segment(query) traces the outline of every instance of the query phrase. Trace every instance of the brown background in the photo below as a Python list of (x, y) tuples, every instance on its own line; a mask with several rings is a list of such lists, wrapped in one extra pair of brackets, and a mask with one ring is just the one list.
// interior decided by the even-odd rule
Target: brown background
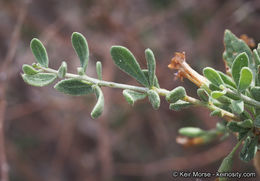
[[(206, 172), (215, 172), (220, 164), (223, 157), (229, 152), (236, 141), (233, 136), (223, 142), (216, 142), (202, 147), (184, 148), (175, 142), (178, 128), (185, 126), (197, 126), (207, 129), (214, 128), (218, 118), (209, 117), (209, 111), (203, 108), (192, 108), (178, 112), (170, 111), (164, 98), (159, 111), (154, 111), (147, 100), (136, 103), (134, 108), (127, 104), (122, 95), (122, 91), (103, 87), (105, 99), (105, 111), (100, 119), (92, 120), (90, 116), (91, 110), (95, 103), (95, 96), (72, 97), (64, 95), (55, 91), (52, 86), (41, 88), (32, 87), (25, 84), (20, 76), (22, 64), (35, 62), (29, 47), (30, 40), (35, 37), (39, 38), (47, 48), (50, 61), (50, 67), (57, 69), (63, 60), (67, 60), (69, 72), (75, 73), (79, 62), (71, 45), (70, 38), (72, 32), (77, 31), (85, 35), (88, 41), (90, 50), (90, 61), (87, 71), (87, 75), (96, 76), (94, 63), (98, 60), (103, 63), (103, 76), (105, 80), (138, 85), (135, 81), (124, 73), (116, 68), (110, 56), (109, 52), (111, 45), (122, 45), (128, 47), (134, 54), (144, 69), (146, 65), (144, 54), (144, 50), (149, 47), (154, 51), (157, 62), (157, 74), (161, 87), (171, 89), (181, 84), (186, 88), (189, 95), (196, 96), (196, 87), (187, 80), (183, 82), (174, 79), (174, 72), (166, 68), (175, 51), (186, 51), (187, 60), (196, 71), (201, 72), (205, 66), (212, 66), (220, 70), (224, 70), (222, 59), (224, 30), (229, 29), (238, 36), (244, 33), (254, 38), (257, 43), (260, 39), (260, 1), (202, 0), (133, 0), (129, 1), (117, 0), (41, 0), (32, 0), (26, 5), (25, 1), (19, 0), (1, 0), (0, 5), (0, 55), (1, 65), (6, 58), (7, 53), (14, 51), (8, 64), (9, 69), (5, 69), (5, 74), (1, 74), (1, 79), (7, 82), (5, 98), (7, 102), (6, 110), (1, 113), (4, 118), (5, 141), (9, 171), (10, 181), (57, 181), (109, 181), (140, 181), (175, 180), (171, 176), (172, 170), (198, 170)], [(234, 169), (243, 172), (255, 172), (252, 163), (245, 164), (236, 157)], [(12, 39), (12, 33), (15, 29), (22, 30)], [(25, 19), (21, 18), (24, 12), (28, 13)], [(23, 24), (19, 29), (19, 20)]]

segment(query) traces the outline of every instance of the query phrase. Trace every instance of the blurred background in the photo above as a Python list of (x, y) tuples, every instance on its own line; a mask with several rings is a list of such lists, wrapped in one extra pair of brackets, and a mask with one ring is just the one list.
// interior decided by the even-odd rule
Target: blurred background
[[(166, 67), (176, 51), (185, 51), (188, 63), (200, 73), (205, 66), (212, 66), (219, 70), (225, 71), (222, 56), (224, 50), (223, 41), (223, 34), (225, 29), (229, 29), (238, 36), (245, 34), (259, 42), (260, 38), (260, 1), (256, 0), (210, 0), (133, 0), (129, 1), (113, 0), (33, 0), (29, 1), (17, 0), (0, 0), (0, 7), (0, 111), (0, 121), (4, 123), (5, 148), (0, 147), (0, 154), (5, 150), (8, 165), (4, 165), (9, 171), (9, 180), (14, 181), (137, 181), (177, 180), (171, 176), (173, 170), (215, 172), (218, 168), (223, 157), (228, 154), (236, 142), (234, 135), (222, 142), (215, 142), (209, 145), (186, 148), (176, 143), (178, 129), (185, 126), (196, 126), (207, 130), (215, 127), (218, 118), (209, 116), (209, 111), (203, 108), (190, 108), (177, 113), (168, 109), (169, 104), (163, 99), (159, 110), (155, 111), (147, 100), (137, 102), (133, 108), (127, 104), (122, 95), (122, 90), (103, 88), (105, 99), (105, 111), (101, 117), (95, 120), (91, 119), (90, 113), (95, 103), (95, 96), (70, 97), (55, 91), (52, 86), (41, 88), (32, 87), (24, 83), (20, 76), (22, 64), (33, 64), (34, 59), (29, 47), (30, 40), (35, 37), (40, 39), (46, 47), (50, 61), (50, 67), (57, 69), (63, 60), (67, 61), (69, 72), (75, 73), (79, 62), (70, 42), (70, 37), (73, 31), (81, 32), (88, 40), (90, 51), (90, 61), (87, 70), (87, 74), (95, 77), (95, 63), (99, 60), (103, 65), (103, 79), (123, 83), (138, 85), (134, 80), (118, 69), (114, 65), (109, 52), (112, 45), (122, 45), (128, 47), (133, 53), (144, 69), (146, 65), (144, 50), (149, 47), (154, 51), (157, 62), (157, 74), (161, 88), (172, 89), (179, 85), (185, 86), (188, 94), (196, 97), (196, 86), (187, 80), (183, 82), (174, 79), (174, 72)], [(245, 164), (236, 157), (234, 170), (242, 172), (255, 172), (252, 162)], [(6, 159), (0, 155), (0, 160)], [(0, 137), (0, 143), (4, 140)]]

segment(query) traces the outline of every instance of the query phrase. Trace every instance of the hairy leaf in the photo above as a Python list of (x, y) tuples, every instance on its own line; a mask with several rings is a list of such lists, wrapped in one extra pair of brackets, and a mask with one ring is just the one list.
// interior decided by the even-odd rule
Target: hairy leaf
[(194, 137), (198, 137), (206, 133), (205, 132), (205, 131), (199, 128), (195, 127), (183, 127), (185, 128), (180, 128), (179, 130), (179, 134), (184, 135), (182, 136), (187, 136), (192, 138)]
[(30, 46), (33, 54), (36, 60), (40, 65), (44, 67), (48, 67), (49, 62), (48, 57), (46, 50), (44, 46), (39, 39), (33, 38), (31, 41)]
[(178, 102), (172, 103), (169, 105), (169, 109), (177, 111), (181, 111), (179, 110), (190, 107), (192, 104), (188, 102), (181, 100), (176, 101)]
[(127, 90), (127, 89), (123, 91), (123, 94), (126, 100), (130, 105), (134, 105), (134, 104), (136, 101), (144, 99), (147, 95), (144, 93), (137, 92), (132, 90)]
[(224, 84), (224, 83), (217, 71), (212, 68), (208, 67), (207, 67), (203, 69), (203, 73), (206, 78), (213, 84), (217, 86), (219, 86), (223, 84)]
[(156, 63), (155, 58), (153, 53), (150, 49), (146, 49), (145, 51), (145, 55), (147, 63), (148, 70), (148, 74), (150, 87), (153, 87), (154, 85), (155, 75), (156, 67)]
[(238, 114), (241, 114), (244, 110), (244, 102), (241, 100), (232, 100), (231, 103), (231, 108), (233, 111), (234, 112)]
[(31, 66), (26, 64), (25, 63), (22, 67), (24, 73), (28, 75), (33, 75), (39, 73), (39, 71), (35, 69)]
[(253, 75), (251, 70), (247, 67), (243, 67), (241, 70), (240, 75), (238, 88), (240, 91), (244, 91), (245, 90), (250, 86), (253, 79)]
[(250, 162), (248, 161), (252, 160), (255, 155), (257, 151), (258, 137), (259, 136), (256, 136), (252, 138), (251, 137), (247, 137), (241, 150), (240, 155), (240, 159), (245, 162)]
[(50, 73), (38, 73), (33, 75), (23, 74), (22, 76), (23, 80), (30, 85), (38, 87), (41, 87), (46, 86), (52, 83), (57, 78), (56, 74)]
[(260, 101), (260, 86), (256, 86), (252, 87), (250, 91), (251, 93), (251, 94), (255, 100)]
[(80, 64), (84, 71), (85, 72), (88, 64), (89, 56), (89, 51), (88, 44), (86, 39), (81, 33), (75, 32), (74, 32), (71, 37), (71, 39), (72, 45), (80, 60)]
[(246, 53), (245, 52), (240, 54), (235, 58), (235, 59), (232, 65), (232, 75), (234, 82), (235, 80), (236, 85), (239, 85), (240, 72), (243, 67), (248, 67), (248, 57)]
[(102, 80), (102, 63), (99, 61), (97, 61), (96, 64), (96, 69), (97, 75), (99, 80)]
[(138, 82), (147, 87), (149, 87), (149, 83), (141, 69), (139, 64), (136, 60), (134, 56), (127, 48), (120, 46), (112, 46), (111, 50), (111, 54), (112, 58), (117, 66), (122, 70), (137, 80)]
[(70, 95), (77, 96), (84, 95), (88, 94), (93, 93), (92, 85), (88, 83), (78, 79), (66, 79), (58, 82), (54, 87), (54, 88), (60, 92)]
[(159, 109), (160, 105), (160, 98), (159, 94), (155, 91), (153, 90), (149, 90), (148, 92), (147, 90), (147, 94), (150, 102), (155, 110)]
[(58, 70), (58, 77), (60, 78), (64, 78), (67, 72), (67, 64), (64, 60)]
[(104, 98), (103, 93), (100, 87), (96, 85), (93, 85), (92, 88), (95, 93), (95, 94), (97, 98), (97, 102), (93, 109), (91, 113), (91, 117), (94, 119), (99, 117), (102, 113), (104, 109)]
[(179, 86), (177, 87), (171, 91), (166, 95), (166, 100), (170, 103), (174, 103), (179, 100), (185, 97), (186, 96), (186, 92), (184, 88), (185, 87)]
[(217, 71), (223, 81), (226, 85), (230, 85), (231, 87), (236, 88), (236, 84), (235, 83), (232, 79), (232, 78), (220, 71)]

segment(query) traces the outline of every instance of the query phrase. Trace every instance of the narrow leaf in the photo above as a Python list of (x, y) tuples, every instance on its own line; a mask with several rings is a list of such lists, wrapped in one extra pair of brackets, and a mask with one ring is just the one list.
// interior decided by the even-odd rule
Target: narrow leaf
[(166, 100), (170, 103), (174, 103), (179, 100), (184, 98), (186, 96), (186, 92), (184, 88), (185, 87), (180, 86), (176, 88), (169, 92), (166, 96)]
[(33, 54), (36, 60), (40, 65), (44, 67), (48, 67), (49, 59), (48, 61), (48, 56), (46, 50), (44, 46), (41, 42), (41, 41), (35, 38), (34, 37), (31, 41), (30, 46)]
[(102, 63), (99, 61), (97, 61), (96, 64), (96, 69), (97, 75), (99, 80), (102, 80)]
[(125, 72), (129, 75), (136, 79), (139, 83), (147, 87), (149, 87), (149, 83), (141, 69), (139, 64), (136, 60), (134, 56), (127, 48), (120, 46), (112, 46), (111, 51), (111, 55), (114, 62), (121, 70)]
[(39, 73), (39, 71), (35, 69), (31, 66), (26, 64), (25, 63), (22, 67), (24, 73), (28, 75), (33, 75)]
[(169, 107), (170, 110), (180, 111), (180, 110), (190, 107), (192, 104), (188, 102), (181, 100), (176, 101), (178, 102), (172, 103), (170, 104)]
[(248, 57), (246, 53), (245, 52), (240, 54), (235, 58), (235, 59), (232, 65), (232, 70), (231, 68), (233, 80), (235, 81), (236, 85), (239, 85), (240, 72), (243, 67), (248, 67)]
[(149, 90), (147, 93), (149, 100), (155, 110), (159, 109), (160, 105), (160, 98), (159, 94), (155, 91), (153, 90)]
[(217, 99), (226, 94), (226, 91), (213, 91), (212, 90), (211, 95), (214, 99)]
[(223, 84), (224, 84), (224, 83), (217, 71), (212, 68), (208, 67), (207, 67), (203, 69), (203, 73), (206, 78), (213, 84), (217, 86), (219, 86)]
[(66, 79), (58, 82), (54, 87), (54, 88), (60, 92), (70, 95), (77, 96), (84, 95), (88, 94), (93, 93), (92, 85), (88, 83), (78, 79)]
[(244, 110), (244, 102), (241, 100), (232, 100), (231, 103), (231, 108), (233, 111), (234, 112), (238, 114), (241, 114)]
[(205, 131), (199, 128), (195, 127), (186, 127), (179, 129), (178, 133), (184, 136), (187, 136), (192, 138), (194, 137), (198, 137), (206, 133), (205, 132)]
[(232, 78), (220, 71), (217, 71), (223, 81), (226, 85), (229, 85), (233, 87), (234, 88), (236, 88), (236, 84), (235, 83), (232, 79)]
[(197, 94), (200, 98), (202, 101), (207, 102), (208, 102), (209, 98), (209, 95), (208, 94), (204, 89), (200, 88), (198, 89), (197, 90)]
[(127, 90), (127, 89), (123, 91), (123, 94), (126, 100), (130, 105), (134, 105), (134, 104), (136, 101), (144, 99), (147, 95), (143, 93), (138, 92), (131, 90)]
[[(260, 65), (260, 57), (259, 56), (259, 53), (258, 50), (260, 51), (260, 46), (259, 46), (260, 44), (258, 44), (258, 48), (253, 50), (253, 57), (255, 61), (256, 66)], [(257, 50), (257, 49), (259, 49)]]
[(71, 39), (72, 45), (80, 60), (80, 64), (84, 71), (85, 72), (88, 64), (89, 56), (89, 51), (88, 44), (86, 39), (81, 33), (75, 32), (72, 35)]
[[(153, 85), (158, 88), (160, 88), (160, 87), (157, 76), (155, 74), (154, 84)], [(142, 69), (142, 71), (144, 74), (147, 80), (149, 80), (148, 71), (148, 69)]]
[(23, 80), (30, 85), (38, 87), (41, 87), (46, 86), (50, 84), (57, 78), (56, 74), (50, 73), (38, 73), (33, 75), (23, 74), (22, 76)]
[(156, 64), (155, 58), (153, 53), (150, 49), (146, 49), (145, 52), (145, 56), (147, 61), (148, 73), (149, 81), (150, 87), (153, 87), (154, 85), (155, 76)]
[(58, 77), (60, 78), (64, 78), (67, 72), (67, 64), (64, 60), (58, 70)]
[(104, 109), (104, 98), (103, 93), (100, 87), (96, 85), (93, 85), (92, 88), (95, 93), (97, 98), (97, 102), (93, 109), (91, 113), (91, 117), (94, 119), (99, 117), (102, 113)]

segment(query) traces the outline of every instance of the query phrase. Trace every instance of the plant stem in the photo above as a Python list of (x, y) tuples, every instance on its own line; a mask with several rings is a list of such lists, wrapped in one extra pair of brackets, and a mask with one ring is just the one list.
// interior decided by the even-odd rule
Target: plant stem
[[(149, 89), (149, 88), (131, 85), (118, 83), (107, 81), (101, 80), (87, 76), (88, 75), (75, 75), (77, 74), (66, 73), (65, 76), (67, 78), (75, 78), (83, 80), (89, 83), (96, 84), (100, 86), (123, 89), (127, 89), (146, 93)], [(220, 110), (224, 118), (228, 118), (227, 121), (234, 120), (239, 120), (239, 118), (235, 115), (234, 114), (215, 106), (215, 105), (208, 103), (203, 102), (195, 98), (188, 96), (186, 96), (182, 99), (185, 101), (193, 104), (193, 105), (206, 107), (211, 110), (213, 111), (216, 110)], [(46, 72), (53, 73), (57, 75), (58, 75), (58, 71), (50, 68), (46, 68), (41, 66), (37, 64), (35, 67), (42, 70)], [(165, 89), (153, 87), (153, 88), (158, 94), (162, 96), (166, 96), (170, 91)]]
[(237, 92), (232, 91), (231, 89), (225, 88), (226, 91), (231, 94), (237, 96), (239, 96), (244, 102), (253, 106), (255, 106), (259, 108), (260, 108), (260, 102), (257, 101), (245, 95), (241, 94)]

